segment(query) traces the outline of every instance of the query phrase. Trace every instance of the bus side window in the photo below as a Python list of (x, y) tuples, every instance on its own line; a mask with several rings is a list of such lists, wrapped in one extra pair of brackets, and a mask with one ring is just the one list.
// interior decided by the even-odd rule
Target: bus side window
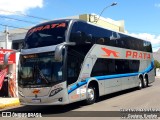
[(101, 38), (97, 40), (97, 44), (101, 44), (104, 45), (105, 41), (105, 39), (103, 38)]
[(82, 40), (82, 34), (84, 34), (80, 31), (77, 31), (75, 34), (74, 38), (74, 42), (76, 42), (76, 44), (80, 44)]
[(85, 43), (90, 44), (93, 42), (92, 39), (92, 34), (88, 34), (85, 40)]
[(78, 56), (68, 54), (67, 67), (67, 84), (69, 85), (76, 82), (78, 79), (78, 78), (80, 71), (81, 64), (82, 62), (79, 57), (76, 57)]
[(75, 31), (77, 32), (72, 32), (71, 34), (70, 41), (72, 42), (76, 42), (80, 40), (78, 39), (81, 39), (82, 34), (81, 36), (81, 31)]
[[(94, 27), (85, 23), (81, 22), (75, 22), (73, 25), (71, 32), (70, 39), (69, 41), (74, 42), (76, 42), (78, 44), (93, 43), (95, 42), (93, 40), (94, 36), (93, 31)], [(79, 31), (80, 33), (81, 34), (78, 33)]]

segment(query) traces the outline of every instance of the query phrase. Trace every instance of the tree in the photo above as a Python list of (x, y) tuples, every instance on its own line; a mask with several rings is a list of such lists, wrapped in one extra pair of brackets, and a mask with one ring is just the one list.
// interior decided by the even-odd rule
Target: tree
[(155, 67), (156, 68), (160, 68), (160, 63), (156, 60), (154, 61)]

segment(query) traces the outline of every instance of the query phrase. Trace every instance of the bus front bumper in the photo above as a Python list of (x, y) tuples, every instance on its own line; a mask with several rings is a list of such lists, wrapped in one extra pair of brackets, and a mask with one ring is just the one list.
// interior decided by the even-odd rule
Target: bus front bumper
[(45, 96), (43, 97), (37, 97), (39, 98), (31, 97), (24, 97), (26, 98), (22, 97), (19, 98), (20, 104), (25, 105), (64, 105), (69, 103), (70, 102), (62, 97), (56, 98)]

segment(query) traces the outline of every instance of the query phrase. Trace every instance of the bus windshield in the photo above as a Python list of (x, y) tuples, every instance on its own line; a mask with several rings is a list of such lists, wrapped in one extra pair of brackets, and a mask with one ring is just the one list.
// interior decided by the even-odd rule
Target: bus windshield
[(24, 49), (34, 48), (47, 46), (56, 45), (61, 43), (65, 41), (65, 36), (68, 24), (68, 22), (66, 21), (61, 22), (63, 21), (59, 22), (52, 22), (40, 25), (33, 28), (29, 30), (26, 36), (25, 41)]
[(62, 81), (62, 63), (60, 62), (55, 62), (54, 57), (54, 53), (52, 52), (48, 52), (50, 53), (42, 53), (38, 54), (26, 55), (21, 56), (20, 66), (19, 71), (19, 84), (24, 85), (43, 85), (54, 84), (55, 82)]

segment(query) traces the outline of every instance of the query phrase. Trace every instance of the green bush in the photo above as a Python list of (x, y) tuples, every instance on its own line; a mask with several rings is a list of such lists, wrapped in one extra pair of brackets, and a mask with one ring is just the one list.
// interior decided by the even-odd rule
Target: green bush
[(154, 62), (155, 68), (160, 68), (160, 64), (156, 59)]

